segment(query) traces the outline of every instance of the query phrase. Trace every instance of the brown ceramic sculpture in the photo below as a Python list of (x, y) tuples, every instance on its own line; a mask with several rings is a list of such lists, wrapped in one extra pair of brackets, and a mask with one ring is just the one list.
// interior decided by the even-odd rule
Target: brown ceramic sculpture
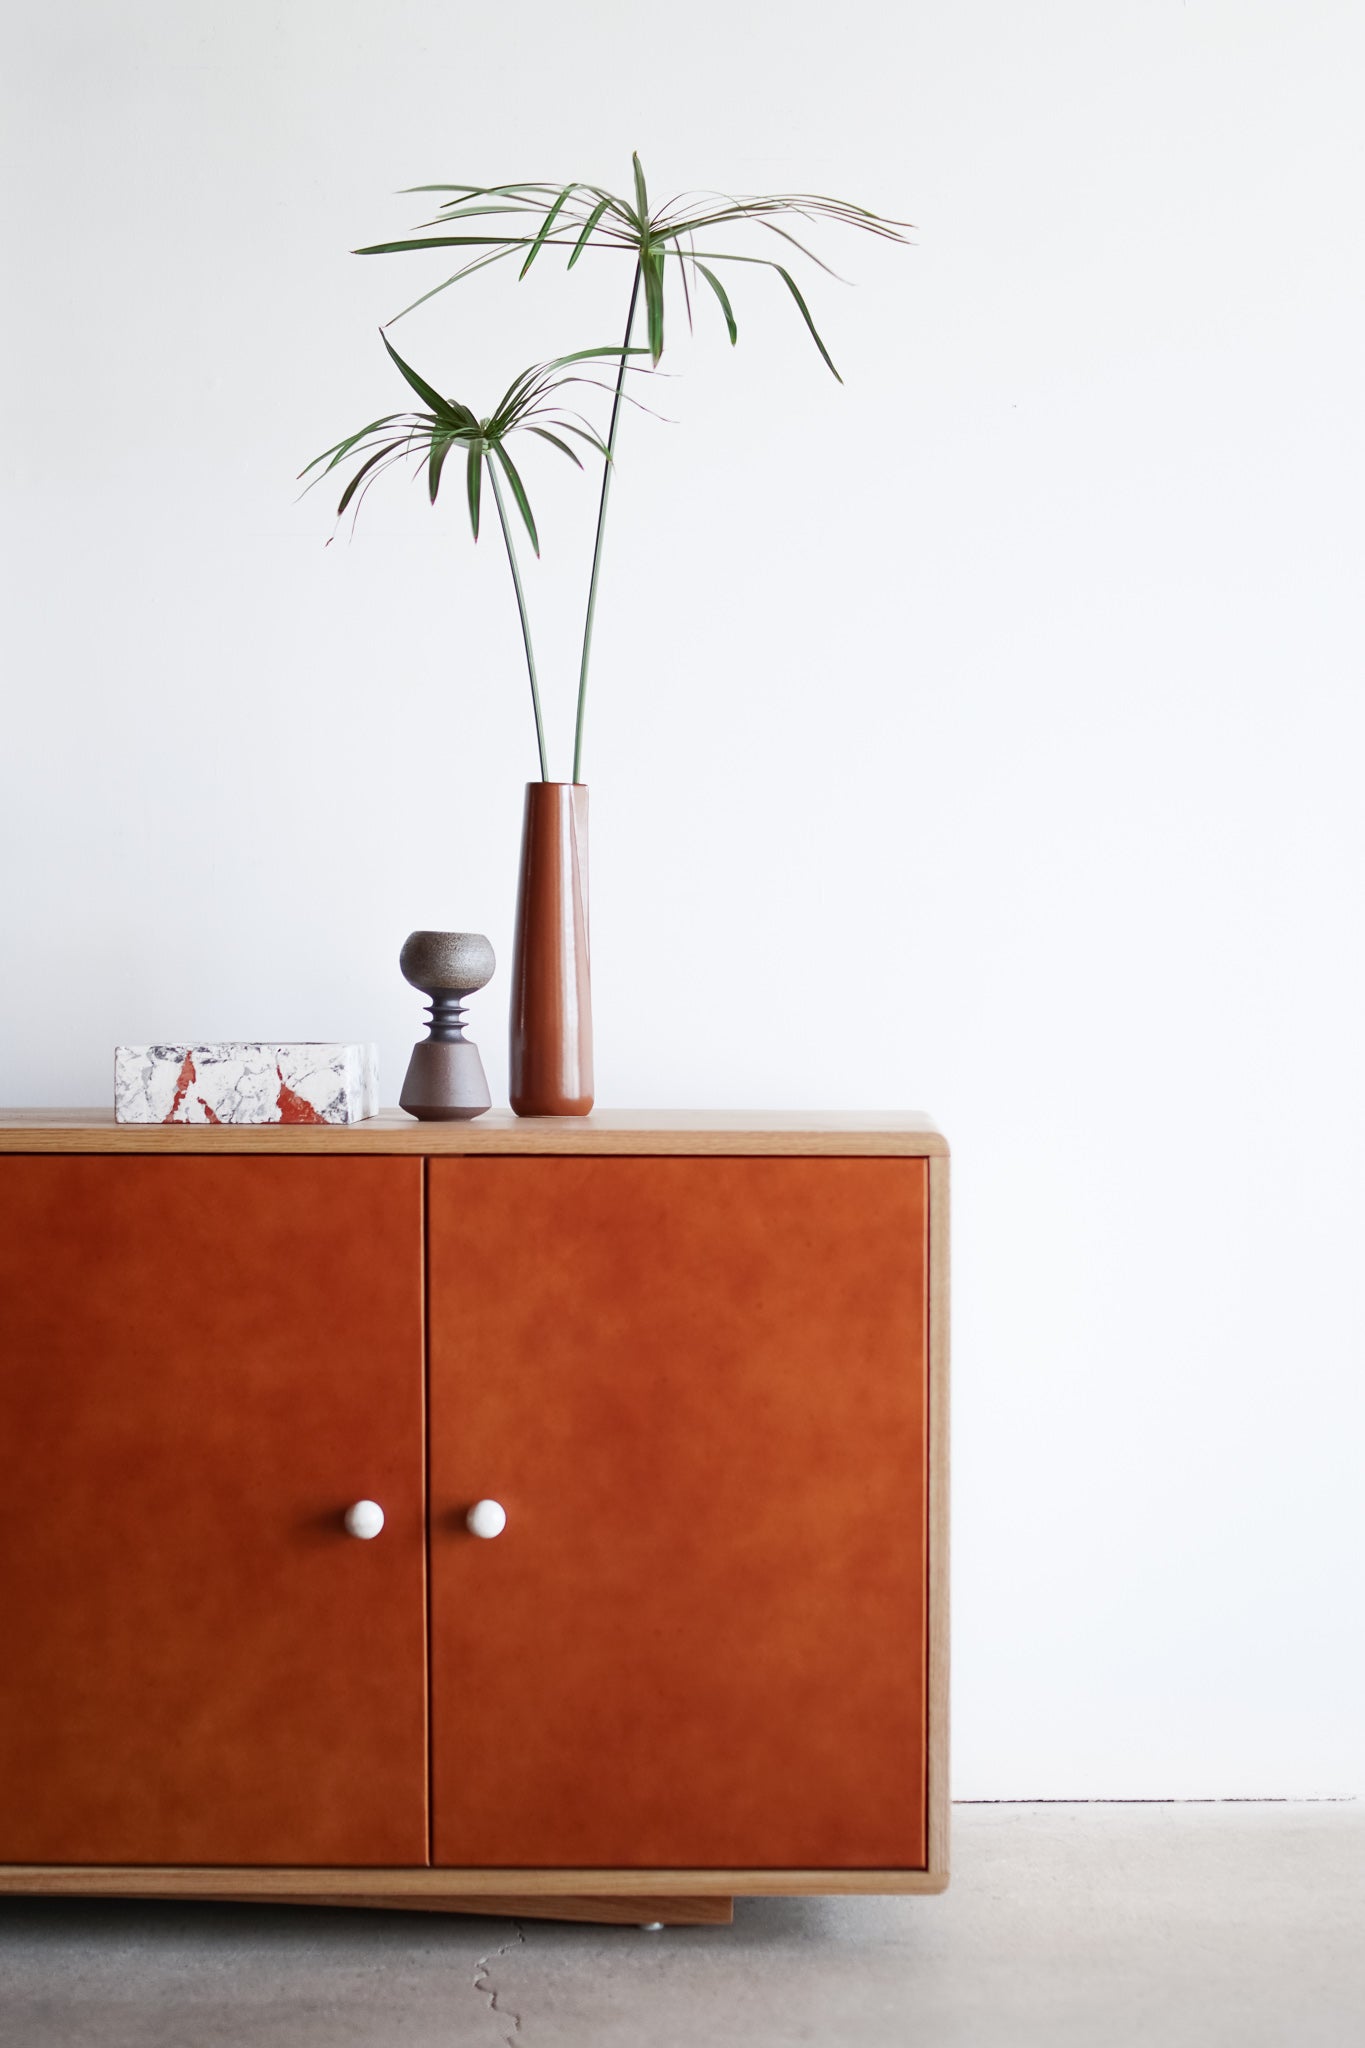
[(587, 1115), (593, 1105), (593, 1067), (588, 925), (588, 790), (583, 784), (536, 782), (527, 785), (513, 957), (510, 1026), (510, 1103), (519, 1116)]
[(429, 1037), (415, 1044), (400, 1096), (400, 1107), (419, 1120), (468, 1120), (490, 1108), (491, 1098), (477, 1045), (464, 1037), (464, 998), (486, 984), (496, 968), (492, 946), (483, 934), (424, 931), (411, 932), (403, 946), (399, 964), (405, 979), (430, 997)]

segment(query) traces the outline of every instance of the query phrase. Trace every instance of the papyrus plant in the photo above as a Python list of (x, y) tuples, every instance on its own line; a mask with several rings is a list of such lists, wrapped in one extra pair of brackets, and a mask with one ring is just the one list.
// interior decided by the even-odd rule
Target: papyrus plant
[(385, 415), (351, 434), (314, 459), (301, 473), (311, 488), (353, 460), (355, 465), (336, 505), (339, 519), (354, 502), (357, 513), (372, 483), (392, 465), (405, 463), (426, 475), (430, 503), (436, 503), (446, 461), (456, 449), (463, 455), (467, 501), (474, 541), (479, 537), (484, 475), (491, 488), (515, 590), (533, 706), (542, 779), (549, 779), (542, 709), (528, 613), (515, 547), (499, 477), (501, 471), (537, 556), (540, 551), (539, 535), (523, 480), (506, 444), (517, 431), (539, 437), (581, 468), (583, 462), (564, 436), (573, 435), (610, 462), (609, 449), (583, 414), (563, 404), (558, 396), (570, 387), (598, 381), (572, 372), (570, 366), (615, 355), (615, 350), (587, 349), (528, 368), (516, 377), (490, 415), (480, 417), (460, 401), (446, 398), (412, 368), (380, 333), (391, 360), (427, 409)]
[[(471, 252), (455, 271), (402, 310), (406, 313), (481, 270), (520, 256), (519, 277), (524, 277), (545, 249), (568, 249), (568, 271), (588, 253), (609, 254), (630, 272), (628, 309), (620, 348), (607, 438), (601, 449), (603, 469), (580, 662), (573, 765), (573, 781), (581, 780), (586, 693), (602, 551), (625, 384), (640, 298), (644, 297), (649, 355), (656, 366), (663, 354), (670, 278), (691, 323), (693, 288), (703, 286), (716, 301), (733, 345), (739, 332), (730, 296), (715, 266), (744, 265), (770, 271), (781, 281), (831, 373), (837, 372), (789, 266), (795, 256), (835, 273), (793, 233), (794, 224), (826, 222), (903, 243), (905, 226), (846, 201), (806, 193), (746, 198), (688, 193), (652, 209), (640, 158), (633, 156), (633, 195), (623, 198), (589, 182), (522, 182), (499, 185), (434, 184), (408, 188), (411, 193), (445, 194), (434, 217), (405, 239), (368, 245), (356, 254), (379, 255), (448, 249)], [(762, 231), (786, 244), (780, 255), (712, 248), (711, 240), (737, 229)]]

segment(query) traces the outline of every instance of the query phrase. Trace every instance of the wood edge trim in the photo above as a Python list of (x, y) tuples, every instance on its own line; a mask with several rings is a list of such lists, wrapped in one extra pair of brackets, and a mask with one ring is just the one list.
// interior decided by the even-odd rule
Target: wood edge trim
[(927, 1869), (947, 1882), (950, 1847), (950, 1617), (949, 1594), (950, 1509), (950, 1166), (946, 1156), (929, 1160), (929, 1433), (927, 1757)]
[(398, 1903), (405, 1899), (482, 1897), (655, 1899), (669, 1897), (886, 1895), (941, 1892), (947, 1884), (947, 1870), (723, 1870), (517, 1869), (323, 1868), (0, 1865), (0, 1895), (221, 1899), (241, 1902), (339, 1899), (380, 1896)]
[(575, 1119), (525, 1121), (491, 1126), (390, 1121), (390, 1113), (349, 1126), (225, 1126), (118, 1124), (96, 1111), (39, 1109), (29, 1112), (0, 1110), (0, 1153), (152, 1154), (158, 1156), (290, 1155), (547, 1156), (750, 1156), (947, 1157), (947, 1142), (927, 1117), (917, 1128), (896, 1127), (896, 1120), (840, 1128), (836, 1113), (812, 1125), (768, 1126), (757, 1111), (748, 1127), (707, 1123), (725, 1112), (678, 1112), (678, 1123), (652, 1125), (646, 1120), (635, 1126), (586, 1125)]
[[(718, 1132), (705, 1140), (684, 1134), (613, 1135), (610, 1141), (513, 1142), (436, 1146), (420, 1137), (412, 1142), (352, 1138), (343, 1127), (303, 1140), (253, 1141), (223, 1126), (201, 1138), (193, 1126), (191, 1138), (167, 1140), (152, 1134), (121, 1142), (99, 1132), (79, 1133), (0, 1130), (0, 1156), (159, 1156), (163, 1157), (296, 1156), (461, 1158), (466, 1157), (748, 1157), (947, 1158), (946, 1143), (924, 1135), (907, 1137), (809, 1134), (737, 1136)], [(160, 1133), (162, 1126), (147, 1126), (142, 1132)]]
[(369, 1894), (317, 1896), (300, 1894), (291, 1896), (232, 1897), (218, 1902), (257, 1905), (338, 1908), (365, 1910), (424, 1912), (499, 1918), (523, 1918), (606, 1925), (640, 1925), (649, 1921), (671, 1926), (732, 1926), (734, 1896), (643, 1895), (634, 1899), (572, 1895), (532, 1897), (516, 1895), (481, 1895), (428, 1897)]

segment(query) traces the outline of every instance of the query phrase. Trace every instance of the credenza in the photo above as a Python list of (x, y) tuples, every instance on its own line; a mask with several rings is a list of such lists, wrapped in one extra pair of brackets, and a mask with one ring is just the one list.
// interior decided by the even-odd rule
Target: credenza
[(948, 1859), (948, 1154), (924, 1117), (656, 1112), (419, 1125), (394, 1112), (354, 1126), (124, 1126), (93, 1110), (0, 1112), (0, 1891), (267, 1899), (659, 1923), (727, 1921), (737, 1894), (941, 1891)]

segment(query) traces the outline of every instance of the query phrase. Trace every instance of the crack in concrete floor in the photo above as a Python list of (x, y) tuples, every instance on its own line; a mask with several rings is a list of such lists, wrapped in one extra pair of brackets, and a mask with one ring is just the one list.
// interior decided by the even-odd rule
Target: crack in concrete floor
[(478, 1959), (473, 1980), (475, 1990), (486, 1998), (489, 2011), (510, 2022), (510, 2030), (503, 2035), (506, 2048), (517, 2048), (516, 2039), (522, 2028), (522, 2018), (519, 2012), (509, 2009), (504, 2012), (501, 1992), (492, 1982), (490, 1965), (519, 1945), (525, 1946), (525, 1935), (520, 1922), (513, 1922), (514, 1932), (511, 1938)]
[(0, 2039), (7, 2048), (272, 2048), (864, 2048), (1204, 2048), (1351, 2048), (1365, 2033), (1365, 1805), (1098, 1806), (969, 1806), (954, 1813), (954, 1882), (944, 1897), (739, 1900), (734, 1928), (635, 1929), (316, 1909), (39, 1899), (0, 1901)]

